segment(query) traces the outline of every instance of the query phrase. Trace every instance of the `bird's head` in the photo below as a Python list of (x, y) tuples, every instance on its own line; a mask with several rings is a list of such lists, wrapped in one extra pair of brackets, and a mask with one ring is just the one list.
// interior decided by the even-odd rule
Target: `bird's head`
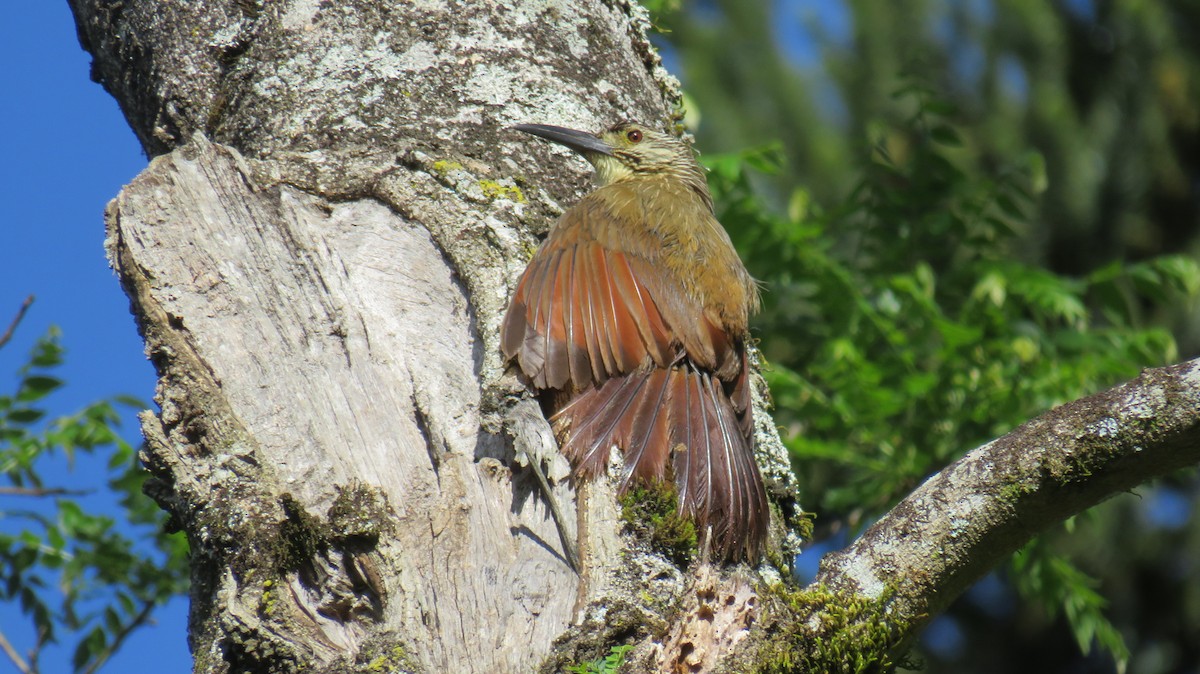
[(595, 167), (599, 184), (605, 185), (646, 176), (673, 176), (693, 186), (711, 206), (704, 170), (696, 160), (690, 146), (680, 139), (633, 122), (620, 122), (598, 135), (557, 126), (526, 124), (516, 125), (512, 128), (561, 144), (579, 153)]

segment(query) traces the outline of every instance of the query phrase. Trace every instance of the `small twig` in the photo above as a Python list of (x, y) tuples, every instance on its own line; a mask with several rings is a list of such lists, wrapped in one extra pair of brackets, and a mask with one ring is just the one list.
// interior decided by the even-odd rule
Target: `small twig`
[(44, 496), (57, 496), (61, 495), (70, 496), (81, 496), (90, 494), (94, 490), (75, 490), (63, 488), (37, 488), (15, 487), (0, 487), (0, 495), (31, 496), (39, 497)]
[(82, 674), (94, 674), (120, 647), (131, 632), (139, 627), (148, 620), (155, 605), (154, 600), (144, 600), (142, 609), (136, 617), (118, 633), (112, 642), (88, 668)]
[(42, 671), (40, 668), (39, 659), (46, 644), (48, 643), (50, 635), (50, 629), (49, 625), (41, 625), (38, 629), (36, 644), (29, 652), (29, 663), (32, 674), (38, 674)]
[(531, 466), (545, 497), (563, 546), (563, 554), (568, 564), (577, 574), (581, 572), (576, 546), (565, 526), (565, 519), (541, 466), (541, 461), (558, 453), (552, 430), (542, 413), (539, 405), (535, 400), (527, 398), (517, 401), (508, 411), (505, 421), (506, 431), (512, 439), (517, 463)]
[(537, 457), (528, 456), (529, 463), (546, 497), (550, 510), (564, 549), (565, 556), (571, 568), (578, 574), (580, 570), (578, 555), (576, 551), (574, 543), (565, 527), (564, 519), (548, 481), (543, 472)]
[(34, 300), (34, 295), (29, 295), (23, 302), (16, 315), (9, 325), (5, 332), (0, 337), (0, 348), (6, 345), (11, 339), (16, 329), (30, 307)]
[(8, 640), (2, 631), (0, 631), (0, 647), (8, 656), (13, 662), (22, 674), (33, 674), (33, 671), (28, 664), (20, 655)]

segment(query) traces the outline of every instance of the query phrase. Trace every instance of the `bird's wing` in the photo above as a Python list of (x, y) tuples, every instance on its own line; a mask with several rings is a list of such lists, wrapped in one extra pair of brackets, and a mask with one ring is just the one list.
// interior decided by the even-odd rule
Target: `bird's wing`
[[(635, 199), (603, 200), (594, 193), (566, 213), (532, 259), (518, 285), (502, 327), (502, 348), (507, 358), (517, 357), (520, 367), (538, 388), (561, 389), (569, 383), (577, 390), (604, 382), (608, 377), (633, 371), (649, 356), (660, 368), (678, 360), (680, 350), (700, 369), (715, 372), (720, 381), (731, 383), (743, 374), (741, 334), (732, 334), (722, 320), (684, 289), (677, 271), (663, 264), (645, 238), (629, 228), (628, 221), (636, 216)], [(728, 288), (732, 294), (741, 288)]]
[(674, 360), (671, 332), (627, 254), (605, 249), (594, 241), (556, 240), (553, 236), (534, 256), (519, 283), (501, 329), (503, 353), (509, 358), (516, 357), (521, 369), (538, 389), (562, 389), (569, 384), (577, 390), (606, 381), (609, 377), (634, 371), (649, 358), (660, 367), (666, 367)]
[[(686, 195), (672, 194), (669, 181), (658, 181), (655, 189), (640, 189), (632, 182), (603, 186), (566, 213), (556, 233), (560, 238), (597, 241), (607, 250), (624, 252), (633, 277), (647, 290), (668, 329), (668, 337), (682, 348), (688, 359), (700, 369), (715, 372), (720, 380), (727, 382), (737, 378), (741, 365), (741, 339), (745, 330), (745, 305), (751, 298), (746, 296), (745, 272), (725, 232), (709, 211), (693, 201), (690, 190)], [(741, 320), (722, 315), (728, 306), (741, 308)]]
[(664, 322), (668, 327), (671, 338), (681, 345), (689, 360), (700, 369), (715, 372), (720, 379), (727, 382), (739, 376), (741, 369), (741, 356), (742, 352), (740, 335), (734, 337), (725, 330), (719, 319), (693, 298), (685, 293), (676, 280), (667, 275), (650, 260), (639, 257), (630, 257), (629, 261), (635, 276), (641, 279), (660, 312)]

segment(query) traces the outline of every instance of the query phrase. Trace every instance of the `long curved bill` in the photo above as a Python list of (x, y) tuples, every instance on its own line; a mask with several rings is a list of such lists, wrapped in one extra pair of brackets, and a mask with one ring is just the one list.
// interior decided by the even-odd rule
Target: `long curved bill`
[(582, 154), (596, 153), (612, 157), (612, 148), (595, 135), (585, 132), (557, 126), (532, 124), (518, 124), (510, 128), (543, 138), (562, 145)]

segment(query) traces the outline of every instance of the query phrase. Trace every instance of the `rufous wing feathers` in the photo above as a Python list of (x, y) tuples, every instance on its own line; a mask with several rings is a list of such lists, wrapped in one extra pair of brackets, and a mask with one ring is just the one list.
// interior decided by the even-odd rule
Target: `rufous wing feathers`
[(543, 247), (535, 256), (520, 281), (501, 328), (501, 345), (506, 358), (516, 357), (521, 369), (538, 389), (585, 388), (593, 383), (601, 384), (611, 376), (631, 372), (649, 358), (660, 367), (668, 366), (674, 350), (670, 333), (648, 291), (635, 276), (626, 254), (606, 250), (594, 242), (560, 247)]

